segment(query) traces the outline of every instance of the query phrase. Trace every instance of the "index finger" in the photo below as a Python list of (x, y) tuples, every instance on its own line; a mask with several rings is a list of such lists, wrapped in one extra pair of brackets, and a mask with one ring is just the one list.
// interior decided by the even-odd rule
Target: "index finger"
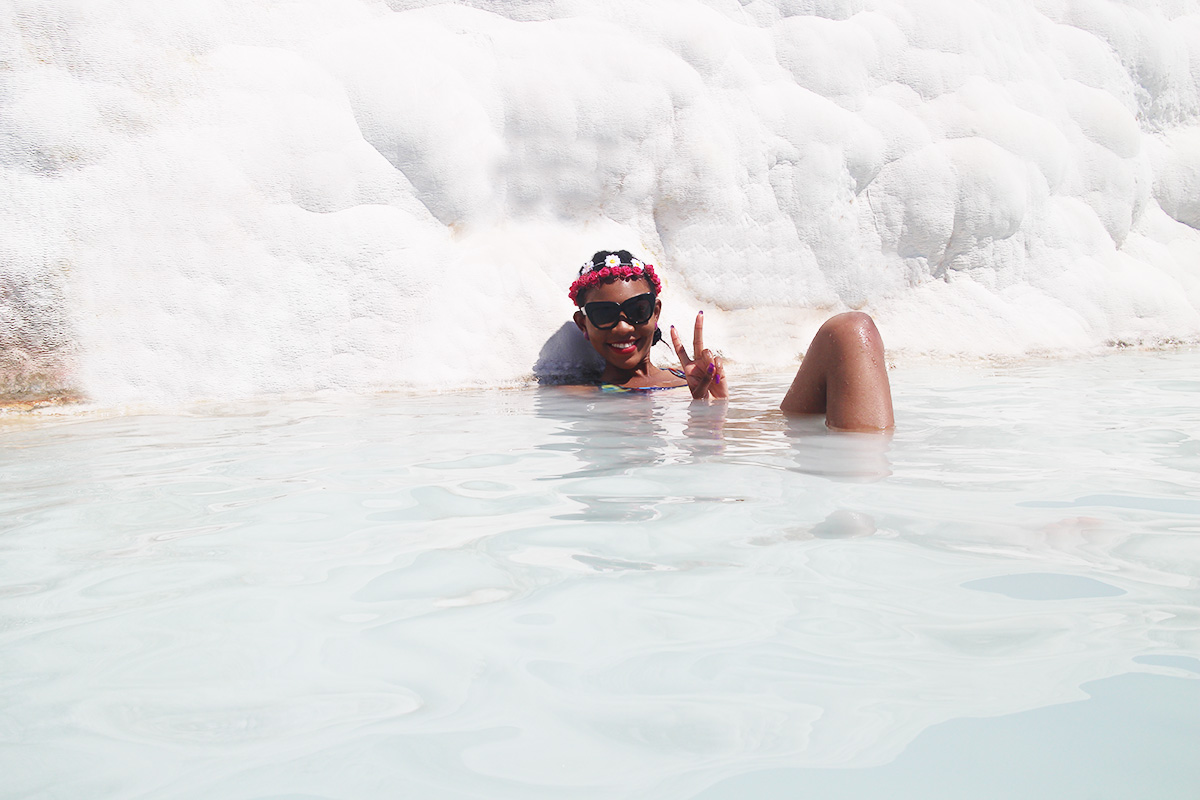
[(681, 366), (686, 366), (690, 364), (691, 360), (688, 356), (684, 347), (674, 326), (669, 327), (673, 346), (679, 359)]
[(704, 322), (703, 311), (699, 311), (696, 318), (694, 330), (694, 338), (693, 351), (698, 356), (704, 350), (703, 343), (703, 324)]

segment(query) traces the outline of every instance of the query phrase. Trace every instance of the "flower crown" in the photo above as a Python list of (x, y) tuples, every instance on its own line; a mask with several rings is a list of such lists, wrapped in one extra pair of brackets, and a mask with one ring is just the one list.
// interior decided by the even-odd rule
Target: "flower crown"
[(602, 265), (598, 265), (590, 261), (585, 263), (580, 269), (580, 276), (570, 285), (569, 296), (572, 302), (579, 306), (578, 297), (583, 291), (610, 278), (618, 278), (625, 280), (644, 278), (650, 283), (656, 295), (662, 292), (661, 283), (652, 266), (632, 257), (628, 262), (622, 262), (621, 257), (614, 253), (606, 256)]

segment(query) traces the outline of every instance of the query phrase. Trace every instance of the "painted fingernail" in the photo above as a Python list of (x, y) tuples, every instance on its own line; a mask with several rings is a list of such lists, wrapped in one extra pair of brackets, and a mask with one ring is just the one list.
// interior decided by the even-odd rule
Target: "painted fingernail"
[(715, 367), (715, 365), (711, 364), (708, 367), (707, 371), (710, 375), (714, 373)]
[(698, 313), (703, 316), (704, 312), (705, 311), (701, 310)]
[(721, 378), (718, 374), (714, 379), (714, 382), (719, 384), (721, 382)]

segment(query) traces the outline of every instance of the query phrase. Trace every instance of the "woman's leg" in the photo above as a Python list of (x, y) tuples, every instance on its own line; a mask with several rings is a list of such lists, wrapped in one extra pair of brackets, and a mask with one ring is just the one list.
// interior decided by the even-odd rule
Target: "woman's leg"
[(882, 340), (871, 316), (860, 312), (847, 312), (835, 316), (826, 321), (816, 334), (780, 407), (785, 414), (824, 414), (829, 428), (859, 431), (890, 430), (894, 425), (892, 402)]

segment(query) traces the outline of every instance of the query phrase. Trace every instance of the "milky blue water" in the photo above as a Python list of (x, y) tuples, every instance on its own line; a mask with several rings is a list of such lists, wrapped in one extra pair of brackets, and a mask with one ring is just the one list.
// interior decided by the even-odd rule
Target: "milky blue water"
[(183, 798), (672, 798), (915, 797), (1196, 798), (1200, 746), (1200, 351), (1177, 351), (1007, 365), (904, 365), (893, 372), (898, 427), (893, 437), (829, 433), (813, 422), (786, 422), (773, 411), (788, 377), (741, 378), (729, 406), (692, 404), (672, 392), (620, 397), (535, 388), (431, 395), (307, 397), (63, 421), (7, 417), (0, 442), (0, 796)]

